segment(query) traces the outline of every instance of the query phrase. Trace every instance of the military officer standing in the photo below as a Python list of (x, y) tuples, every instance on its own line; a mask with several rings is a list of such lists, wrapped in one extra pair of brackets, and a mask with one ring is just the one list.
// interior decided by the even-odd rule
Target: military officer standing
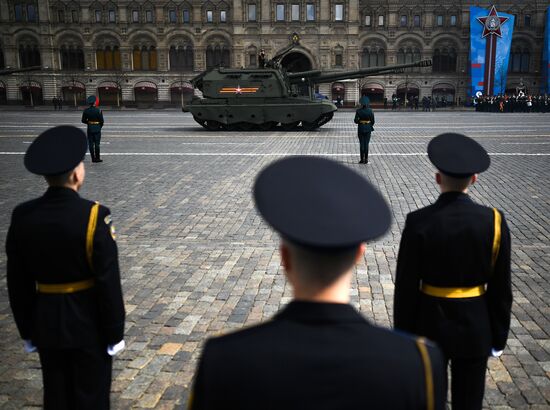
[(398, 256), (395, 287), (394, 320), (396, 328), (427, 337), (438, 343), (451, 367), (452, 409), (482, 409), (487, 361), (490, 355), (500, 355), (506, 344), (510, 323), (512, 298), (510, 270), (510, 234), (502, 211), (477, 204), (468, 196), (468, 187), (477, 181), (478, 173), (485, 171), (490, 165), (489, 155), (477, 142), (463, 135), (450, 133), (437, 136), (428, 144), (428, 156), (437, 169), (436, 180), (442, 192), (435, 204), (408, 214), (402, 237)]
[[(292, 157), (275, 162), (260, 172), (254, 187), (254, 197), (258, 211), (281, 236), (280, 255), (286, 277), (293, 289), (293, 300), (270, 321), (235, 333), (207, 340), (199, 363), (189, 407), (194, 410), (211, 409), (301, 409), (428, 409), (444, 409), (442, 356), (437, 348), (424, 340), (377, 327), (369, 323), (348, 301), (354, 265), (363, 258), (364, 242), (383, 235), (390, 225), (390, 212), (383, 198), (363, 177), (344, 166), (328, 159), (309, 157)], [(325, 181), (331, 181), (329, 190)]]
[(374, 114), (371, 108), (369, 107), (370, 101), (368, 97), (364, 96), (360, 100), (361, 107), (356, 110), (354, 121), (358, 126), (358, 137), (360, 145), (360, 159), (359, 163), (366, 164), (368, 163), (368, 156), (371, 133), (374, 129), (373, 127), (375, 122)]
[(259, 68), (265, 68), (266, 62), (266, 56), (264, 48), (263, 50), (262, 48), (258, 57), (258, 64)]
[(82, 117), (82, 123), (87, 124), (87, 135), (90, 154), (93, 162), (103, 162), (100, 157), (100, 148), (101, 132), (104, 122), (102, 111), (97, 106), (97, 100), (95, 96), (89, 96), (86, 101), (90, 106), (84, 110)]
[(13, 212), (6, 242), (7, 262), (7, 281), (10, 305), (21, 337), (28, 352), (38, 350), (42, 369), (44, 389), (44, 409), (49, 410), (95, 410), (108, 409), (113, 355), (124, 347), (123, 335), (125, 316), (114, 230), (109, 209), (95, 202), (81, 198), (78, 192), (84, 181), (85, 173), (83, 161), (86, 150), (86, 137), (82, 131), (72, 126), (60, 126), (44, 131), (28, 148), (23, 162), (30, 172), (44, 176), (49, 187), (43, 196), (16, 206)]

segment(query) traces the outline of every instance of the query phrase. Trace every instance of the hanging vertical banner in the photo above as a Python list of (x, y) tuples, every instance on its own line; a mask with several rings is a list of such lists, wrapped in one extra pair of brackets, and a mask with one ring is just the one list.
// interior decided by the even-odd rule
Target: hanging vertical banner
[(496, 95), (505, 93), (514, 22), (514, 16), (506, 13), (498, 13), (494, 5), (490, 10), (477, 7), (470, 7), (470, 41), (471, 45), (470, 54), (472, 87), (471, 93), (472, 97), (479, 92), (484, 95)]
[(543, 68), (542, 70), (544, 82), (543, 89), (542, 91), (545, 93), (550, 94), (550, 5), (546, 12), (546, 22), (544, 42), (543, 55)]

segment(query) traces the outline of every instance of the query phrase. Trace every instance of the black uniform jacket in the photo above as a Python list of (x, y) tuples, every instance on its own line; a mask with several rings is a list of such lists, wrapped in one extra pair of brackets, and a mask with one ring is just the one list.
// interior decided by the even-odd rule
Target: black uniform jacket
[[(360, 108), (356, 110), (356, 114), (354, 118), (354, 122), (358, 125), (358, 134), (365, 133), (371, 133), (374, 129), (373, 127), (375, 123), (374, 113), (370, 108), (366, 107), (367, 108)], [(361, 124), (361, 121), (370, 121), (370, 123)]]
[[(450, 192), (441, 195), (435, 203), (408, 215), (402, 237), (398, 257), (395, 287), (394, 316), (395, 328), (425, 336), (439, 343), (444, 353), (450, 357), (477, 357), (489, 355), (492, 346), (500, 351), (505, 346), (510, 324), (512, 297), (510, 271), (510, 257), (511, 247), (509, 230), (502, 213), (500, 250), (493, 271), (491, 264), (494, 233), (494, 218), (493, 209), (474, 203), (466, 193)], [(487, 284), (487, 292), (482, 296), (458, 299), (441, 298), (426, 295), (419, 290), (421, 282), (438, 287), (470, 287)]]
[[(111, 235), (109, 209), (99, 206), (97, 225), (93, 242), (93, 270), (88, 264), (86, 254), (86, 235), (90, 212), (93, 202), (81, 198), (76, 191), (66, 188), (49, 188), (43, 197), (18, 205), (13, 212), (6, 244), (7, 256), (7, 278), (10, 303), (22, 339), (30, 339), (38, 348), (75, 348), (100, 344), (113, 344), (123, 339), (125, 313), (121, 289), (116, 242)], [(37, 293), (36, 282), (46, 284), (63, 284), (89, 279), (95, 279), (95, 286), (89, 289), (67, 294)]]
[[(318, 409), (426, 409), (426, 386), (425, 371), (420, 352), (412, 337), (370, 325), (351, 305), (293, 301), (269, 322), (207, 341), (200, 361), (190, 404), (190, 409), (263, 409)], [(428, 349), (435, 385), (435, 409), (443, 409), (443, 374), (442, 355), (434, 345), (429, 345)]]
[[(100, 132), (102, 127), (103, 127), (104, 121), (103, 115), (101, 110), (96, 107), (89, 107), (83, 111), (82, 120), (81, 118), (82, 123), (88, 124), (88, 131), (93, 133)], [(90, 122), (98, 123), (100, 124), (90, 124)]]

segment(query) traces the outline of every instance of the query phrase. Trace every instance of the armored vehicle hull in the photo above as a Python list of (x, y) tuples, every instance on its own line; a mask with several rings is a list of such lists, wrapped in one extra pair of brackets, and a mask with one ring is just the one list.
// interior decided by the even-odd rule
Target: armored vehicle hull
[(294, 97), (286, 98), (252, 98), (242, 99), (234, 98), (230, 100), (208, 99), (194, 100), (192, 104), (188, 109), (192, 114), (196, 122), (209, 130), (238, 130), (242, 131), (253, 130), (295, 130), (300, 129), (311, 130), (320, 127), (332, 119), (334, 111), (338, 108), (329, 100), (313, 100), (308, 98)]

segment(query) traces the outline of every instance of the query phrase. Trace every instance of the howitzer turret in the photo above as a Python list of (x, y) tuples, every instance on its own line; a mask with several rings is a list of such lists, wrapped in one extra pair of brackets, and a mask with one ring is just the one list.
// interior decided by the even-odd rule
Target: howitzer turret
[[(191, 112), (196, 122), (210, 130), (247, 130), (254, 129), (267, 130), (280, 128), (284, 130), (301, 129), (308, 130), (318, 128), (331, 120), (337, 108), (330, 100), (315, 98), (314, 85), (348, 79), (353, 79), (382, 74), (403, 72), (406, 68), (431, 66), (431, 60), (424, 60), (408, 64), (369, 68), (347, 71), (324, 72), (320, 70), (288, 73), (282, 68), (280, 63), (283, 57), (298, 44), (297, 35), (293, 35), (293, 43), (266, 63), (266, 68), (245, 69), (214, 68), (200, 74), (191, 81), (194, 87), (202, 92), (202, 98), (194, 98), (184, 110)], [(307, 91), (300, 94), (298, 89)]]
[(337, 81), (345, 79), (356, 79), (374, 75), (385, 74), (392, 73), (392, 74), (404, 72), (406, 68), (419, 67), (428, 67), (432, 65), (432, 60), (422, 60), (414, 63), (390, 66), (376, 67), (347, 71), (331, 72), (327, 73), (320, 70), (312, 70), (303, 72), (287, 73), (290, 83), (293, 84), (308, 82), (314, 84), (324, 83)]
[(36, 71), (41, 70), (41, 66), (34, 66), (30, 67), (21, 68), (7, 69), (1, 69), (0, 71), (0, 75), (8, 75), (10, 74), (23, 72)]

